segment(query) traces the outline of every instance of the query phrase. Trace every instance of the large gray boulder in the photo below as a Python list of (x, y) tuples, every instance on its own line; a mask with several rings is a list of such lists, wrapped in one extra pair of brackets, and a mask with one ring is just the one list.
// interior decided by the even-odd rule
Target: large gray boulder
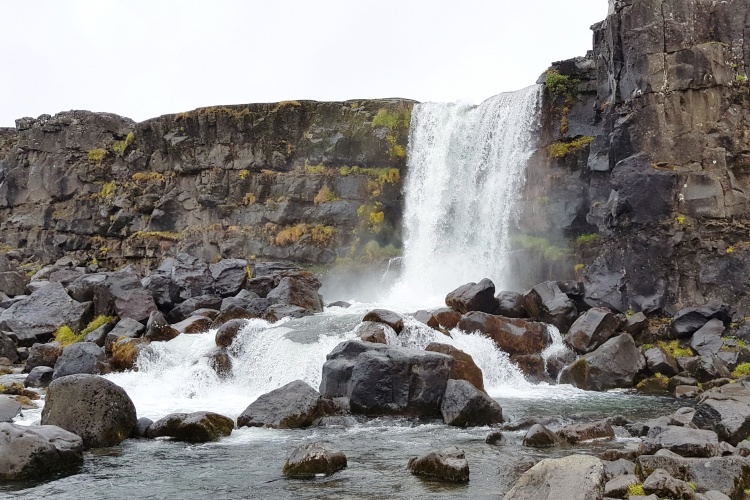
[(83, 443), (80, 437), (59, 427), (50, 425), (34, 426), (23, 426), (6, 423), (0, 423), (0, 480), (7, 481), (30, 479), (43, 479), (60, 472), (74, 469), (83, 464)]
[(107, 368), (107, 358), (103, 348), (91, 342), (78, 342), (64, 348), (62, 353), (55, 363), (54, 370), (53, 379), (76, 374), (98, 374), (105, 373)]
[(13, 363), (18, 363), (20, 360), (16, 346), (14, 342), (4, 334), (0, 331), (0, 358), (4, 357), (8, 359)]
[(578, 353), (583, 354), (593, 351), (613, 336), (620, 323), (615, 315), (608, 309), (604, 308), (594, 307), (585, 312), (579, 317), (575, 321), (570, 328), (564, 339), (565, 343)]
[(181, 413), (174, 413), (166, 416), (150, 424), (146, 433), (148, 438), (169, 437), (175, 440), (191, 442), (204, 442), (215, 441), (223, 437), (229, 436), (234, 428), (234, 420), (216, 413), (205, 412)]
[(488, 396), (485, 392), (481, 391), (469, 382), (465, 380), (452, 380), (448, 380), (441, 404), (441, 412), (445, 423), (453, 426), (464, 427), (489, 425), (503, 422), (502, 408), (496, 401)]
[(550, 344), (551, 340), (545, 324), (521, 319), (515, 319), (474, 311), (464, 315), (458, 323), (458, 328), (466, 333), (479, 332), (492, 339), (498, 348), (511, 355), (537, 354)]
[(38, 343), (33, 344), (29, 349), (28, 353), (28, 357), (25, 363), (24, 372), (28, 373), (34, 368), (38, 366), (45, 366), (53, 369), (59, 357), (60, 357), (63, 351), (63, 347), (58, 342), (54, 341), (46, 344)]
[(479, 311), (492, 314), (496, 312), (498, 306), (498, 302), (494, 295), (495, 293), (495, 285), (490, 279), (486, 278), (477, 283), (472, 282), (461, 286), (447, 294), (445, 301), (447, 306), (461, 313), (467, 313), (471, 311)]
[(152, 293), (144, 288), (139, 277), (131, 271), (118, 271), (118, 272), (90, 274), (82, 276), (71, 283), (68, 287), (68, 293), (79, 302), (92, 301), (95, 315), (116, 316), (120, 318), (131, 318), (140, 322), (146, 321), (151, 313), (157, 309)]
[(454, 446), (439, 450), (432, 450), (425, 454), (418, 457), (412, 457), (409, 461), (407, 467), (412, 474), (422, 476), (426, 476), (431, 478), (449, 482), (462, 483), (468, 482), (470, 473), (468, 462), (465, 457), (465, 452)]
[(663, 469), (657, 469), (646, 478), (643, 483), (643, 487), (646, 493), (656, 495), (660, 498), (691, 499), (695, 497), (695, 492), (691, 486), (686, 482), (671, 476), (668, 472)]
[(571, 444), (575, 444), (595, 439), (614, 439), (615, 435), (614, 431), (610, 423), (606, 420), (601, 420), (596, 422), (571, 424), (565, 426), (557, 430), (556, 434), (561, 440)]
[(244, 259), (223, 259), (218, 262), (209, 265), (209, 270), (214, 282), (214, 289), (217, 296), (224, 297), (228, 297), (236, 295), (244, 286), (247, 280), (247, 270), (248, 262)]
[(677, 363), (674, 357), (667, 353), (659, 347), (654, 346), (644, 351), (647, 368), (653, 373), (658, 373), (670, 377), (675, 375), (680, 371)]
[(172, 261), (170, 267), (163, 263), (160, 269), (169, 273), (172, 281), (177, 286), (179, 299), (184, 300), (203, 295), (214, 293), (214, 280), (210, 272), (208, 263), (204, 260), (198, 257), (192, 256), (185, 253), (181, 253)]
[(670, 326), (670, 332), (673, 338), (683, 339), (689, 337), (713, 319), (719, 319), (726, 327), (731, 323), (732, 311), (730, 307), (723, 305), (709, 305), (706, 306), (686, 308), (681, 310), (676, 313)]
[(717, 434), (709, 430), (693, 429), (688, 427), (669, 425), (664, 428), (654, 427), (642, 441), (640, 445), (639, 454), (652, 455), (661, 449), (666, 449), (672, 452), (685, 457), (711, 457), (719, 454), (719, 443)]
[(298, 447), (293, 450), (288, 457), (283, 468), (283, 474), (288, 477), (302, 479), (306, 479), (313, 478), (320, 474), (328, 476), (347, 467), (347, 460), (345, 454), (341, 451), (330, 449), (319, 443), (310, 443)]
[(399, 313), (384, 309), (375, 309), (368, 312), (363, 318), (362, 322), (371, 322), (384, 324), (393, 329), (396, 334), (400, 334), (404, 326), (404, 319)]
[(724, 323), (720, 320), (715, 318), (710, 320), (693, 334), (691, 338), (690, 345), (699, 355), (704, 356), (717, 355), (724, 344), (721, 336), (725, 329)]
[(425, 350), (429, 352), (437, 352), (451, 356), (454, 359), (449, 377), (450, 379), (465, 380), (484, 393), (483, 372), (476, 364), (470, 355), (452, 345), (433, 342), (425, 347)]
[(583, 356), (563, 369), (559, 378), (560, 383), (569, 383), (586, 390), (605, 391), (614, 388), (632, 388), (634, 378), (646, 365), (644, 358), (631, 336), (626, 333), (610, 339), (596, 350)]
[(160, 273), (156, 273), (142, 279), (141, 284), (143, 288), (150, 292), (158, 308), (163, 311), (168, 311), (172, 309), (179, 300), (179, 287), (174, 283), (169, 275)]
[(581, 455), (571, 455), (560, 459), (544, 459), (525, 472), (508, 493), (504, 496), (504, 500), (598, 500), (602, 498), (606, 479), (604, 466), (601, 460), (593, 456)]
[(702, 396), (693, 418), (693, 423), (701, 429), (708, 429), (717, 433), (720, 439), (726, 441), (735, 446), (750, 435), (750, 381), (745, 380), (732, 384), (728, 384), (706, 391)]
[(527, 431), (522, 442), (524, 446), (536, 448), (548, 448), (556, 446), (558, 443), (558, 439), (555, 433), (554, 433), (541, 424), (533, 424)]
[(28, 374), (23, 384), (27, 387), (43, 388), (48, 386), (53, 379), (54, 369), (46, 366), (36, 366)]
[(300, 380), (296, 380), (261, 396), (247, 407), (237, 419), (237, 427), (265, 427), (282, 429), (307, 427), (311, 425), (315, 419), (323, 415), (319, 404), (320, 394), (306, 383)]
[(45, 342), (50, 339), (56, 330), (63, 325), (67, 325), (75, 331), (80, 331), (85, 325), (91, 314), (91, 302), (80, 303), (74, 300), (67, 294), (62, 284), (58, 283), (50, 283), (36, 290), (26, 299), (16, 302), (0, 314), (0, 331), (12, 332), (19, 346), (30, 346), (37, 342)]
[(555, 325), (562, 332), (567, 332), (570, 327), (576, 319), (578, 312), (575, 303), (560, 288), (557, 282), (551, 281), (547, 281), (537, 285), (524, 294), (524, 305), (527, 312), (531, 318)]
[(288, 277), (282, 277), (276, 287), (267, 294), (267, 298), (283, 304), (297, 306), (310, 312), (319, 312), (323, 311), (323, 302), (318, 290), (320, 283), (312, 277), (308, 278), (302, 276)]
[(12, 422), (15, 418), (20, 412), (22, 408), (20, 404), (11, 396), (4, 395), (0, 395), (0, 422)]
[(81, 437), (86, 448), (107, 447), (117, 445), (129, 436), (137, 421), (135, 406), (125, 391), (120, 387), (106, 379), (95, 375), (80, 374), (63, 377), (55, 380), (47, 388), (47, 395), (40, 422), (45, 425), (57, 425)]

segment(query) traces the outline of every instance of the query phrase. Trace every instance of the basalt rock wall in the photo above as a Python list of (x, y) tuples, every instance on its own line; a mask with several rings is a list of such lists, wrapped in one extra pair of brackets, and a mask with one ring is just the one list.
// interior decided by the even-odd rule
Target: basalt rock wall
[(47, 262), (66, 254), (112, 268), (130, 263), (147, 269), (164, 257), (183, 251), (211, 260), (224, 256), (283, 259), (316, 264), (329, 263), (338, 257), (376, 256), (380, 252), (397, 252), (400, 247), (401, 183), (412, 100), (391, 99), (338, 102), (297, 101), (205, 108), (137, 123), (113, 114), (74, 111), (17, 120), (15, 129), (0, 129), (0, 239), (4, 251), (18, 248), (23, 255)]
[(520, 224), (522, 232), (546, 236), (550, 248), (565, 248), (562, 259), (544, 258), (546, 264), (585, 282), (587, 303), (623, 311), (670, 312), (684, 305), (717, 302), (734, 304), (743, 316), (750, 312), (750, 103), (750, 0), (632, 0), (611, 2), (607, 19), (593, 26), (594, 49), (584, 57), (555, 63), (539, 81), (546, 86), (542, 121), (542, 148), (531, 161)]

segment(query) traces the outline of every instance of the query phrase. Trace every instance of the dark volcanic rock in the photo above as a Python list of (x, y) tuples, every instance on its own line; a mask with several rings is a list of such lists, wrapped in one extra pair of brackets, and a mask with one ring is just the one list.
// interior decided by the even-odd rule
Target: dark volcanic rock
[(167, 319), (172, 323), (177, 323), (189, 317), (195, 311), (202, 308), (219, 309), (222, 303), (222, 299), (214, 295), (200, 295), (198, 296), (194, 296), (184, 301), (167, 313)]
[(94, 315), (116, 316), (122, 318), (131, 318), (140, 322), (147, 320), (150, 314), (157, 309), (152, 293), (148, 290), (144, 289), (138, 276), (128, 270), (119, 272), (90, 274), (82, 276), (71, 283), (68, 287), (68, 291), (72, 297), (80, 302), (93, 301)]
[(471, 356), (463, 351), (453, 346), (446, 344), (442, 344), (433, 342), (426, 347), (424, 351), (437, 352), (451, 356), (454, 360), (449, 377), (450, 379), (465, 380), (481, 391), (485, 392), (483, 382), (483, 374), (480, 368), (476, 364)]
[(311, 277), (307, 278), (303, 277), (285, 277), (280, 280), (278, 285), (267, 294), (267, 298), (272, 299), (285, 304), (296, 306), (311, 312), (318, 312), (323, 311), (323, 304), (322, 299), (317, 290), (321, 284), (315, 279)]
[(60, 378), (53, 381), (47, 389), (47, 396), (40, 421), (44, 425), (57, 425), (81, 437), (86, 448), (94, 448), (114, 446), (118, 444), (129, 436), (137, 420), (135, 407), (124, 390), (110, 381), (95, 375), (80, 374)]
[(237, 336), (248, 323), (242, 319), (232, 319), (225, 323), (217, 330), (215, 339), (216, 345), (223, 348), (227, 348), (231, 347), (234, 341)]
[(527, 431), (523, 439), (523, 445), (528, 447), (539, 448), (547, 448), (556, 446), (558, 442), (557, 436), (547, 428), (540, 424), (533, 424)]
[(0, 357), (5, 357), (13, 363), (18, 363), (20, 360), (16, 346), (14, 342), (1, 332), (0, 333)]
[(713, 319), (717, 319), (722, 322), (727, 327), (731, 321), (732, 311), (728, 306), (707, 306), (687, 308), (681, 310), (676, 313), (670, 327), (670, 332), (674, 338), (686, 338), (693, 334)]
[(735, 446), (750, 435), (750, 382), (742, 381), (734, 384), (729, 384), (712, 389), (704, 393), (693, 417), (693, 423), (701, 429), (708, 429), (717, 433), (720, 439), (726, 441)]
[(233, 366), (232, 359), (229, 355), (226, 349), (218, 347), (205, 354), (208, 364), (216, 373), (221, 378), (225, 378), (231, 375)]
[(221, 297), (227, 297), (236, 295), (244, 286), (246, 282), (248, 273), (247, 269), (248, 263), (245, 259), (223, 259), (218, 262), (209, 266), (209, 270), (214, 282), (214, 289), (216, 294)]
[(511, 318), (522, 318), (527, 316), (523, 301), (523, 295), (519, 293), (507, 291), (505, 292), (501, 292), (496, 295), (497, 307), (493, 314), (495, 314)]
[(150, 341), (168, 341), (174, 338), (180, 334), (179, 331), (171, 327), (161, 312), (157, 311), (152, 313), (148, 320), (146, 327), (146, 333), (144, 334), (144, 338)]
[(292, 451), (287, 459), (283, 468), (284, 475), (288, 477), (301, 479), (312, 478), (319, 474), (330, 475), (347, 467), (347, 459), (343, 452), (326, 448), (322, 443), (311, 443), (297, 447)]
[(107, 369), (107, 358), (105, 354), (104, 349), (91, 342), (79, 342), (64, 348), (60, 356), (55, 363), (53, 379), (76, 374), (98, 374), (105, 373)]
[(190, 334), (203, 333), (209, 330), (213, 321), (208, 318), (196, 315), (193, 315), (178, 323), (171, 325), (173, 329), (174, 329), (181, 333)]
[(492, 314), (497, 310), (497, 301), (494, 296), (495, 292), (495, 287), (493, 282), (486, 278), (477, 283), (470, 283), (463, 285), (449, 293), (446, 297), (445, 302), (447, 306), (464, 314), (471, 311), (479, 311)]
[(629, 334), (622, 334), (609, 340), (596, 350), (583, 356), (572, 364), (565, 367), (560, 375), (560, 382), (573, 384), (582, 389), (603, 391), (618, 387), (632, 388), (634, 378), (646, 365), (645, 360)]
[(709, 457), (716, 456), (719, 451), (719, 441), (715, 432), (707, 430), (693, 429), (686, 427), (670, 425), (664, 428), (652, 429), (641, 443), (639, 453), (646, 455), (652, 455), (661, 449), (666, 449), (672, 452), (685, 457)]
[(455, 447), (451, 447), (440, 450), (433, 450), (422, 456), (411, 458), (408, 463), (408, 469), (413, 474), (422, 476), (426, 476), (445, 481), (459, 483), (468, 482), (470, 473), (468, 463), (465, 457), (464, 451)]
[(440, 327), (439, 322), (432, 312), (425, 310), (419, 310), (414, 313), (414, 319), (421, 322), (434, 329), (439, 329)]
[(466, 380), (452, 380), (448, 381), (441, 405), (441, 410), (444, 422), (449, 425), (462, 427), (490, 425), (503, 422), (502, 409), (498, 403)]
[(42, 344), (36, 343), (29, 348), (29, 354), (25, 363), (24, 372), (29, 372), (34, 368), (38, 366), (44, 366), (54, 368), (56, 361), (63, 352), (63, 348), (56, 342), (50, 342), (52, 343)]
[(656, 495), (660, 498), (679, 498), (690, 499), (695, 497), (695, 491), (687, 482), (674, 478), (662, 469), (657, 469), (649, 475), (643, 483), (643, 487), (646, 493)]
[(394, 330), (397, 335), (403, 330), (404, 324), (404, 320), (402, 316), (397, 313), (383, 309), (375, 309), (368, 312), (364, 317), (362, 321), (364, 322), (368, 322), (382, 323), (387, 325)]
[(609, 309), (594, 307), (585, 312), (579, 317), (575, 321), (570, 328), (564, 339), (566, 344), (575, 350), (578, 354), (584, 354), (593, 351), (609, 339), (615, 332), (619, 325), (619, 322), (615, 316)]
[(52, 425), (32, 426), (21, 426), (8, 423), (0, 423), (0, 480), (9, 481), (25, 479), (45, 479), (59, 472), (75, 469), (83, 464), (83, 443), (80, 437), (61, 428)]
[(546, 327), (543, 323), (528, 321), (521, 319), (512, 319), (481, 312), (468, 312), (458, 324), (458, 328), (468, 333), (478, 331), (492, 339), (500, 349), (510, 354), (533, 354), (538, 353), (551, 343)]
[(437, 319), (439, 326), (447, 330), (451, 330), (456, 327), (458, 323), (462, 317), (461, 313), (450, 308), (440, 308), (432, 311), (433, 316)]
[(562, 332), (566, 332), (577, 318), (577, 309), (574, 303), (560, 288), (556, 282), (548, 281), (537, 285), (527, 292), (524, 296), (524, 305), (527, 312), (531, 318), (555, 325)]
[(18, 415), (21, 411), (22, 407), (23, 406), (10, 396), (0, 395), (0, 422), (12, 422)]
[(154, 422), (148, 426), (147, 437), (152, 439), (159, 437), (170, 437), (176, 440), (191, 442), (204, 442), (215, 441), (223, 437), (229, 436), (234, 428), (234, 420), (219, 414), (210, 412), (195, 412), (193, 413), (173, 413)]
[[(173, 262), (169, 270), (171, 278), (179, 290), (178, 294), (180, 299), (184, 300), (200, 296), (214, 293), (214, 281), (209, 270), (208, 264), (202, 259), (181, 252)], [(162, 267), (166, 267), (163, 263)]]
[(244, 410), (237, 420), (238, 427), (248, 426), (249, 427), (292, 428), (309, 427), (321, 414), (319, 406), (320, 393), (301, 380), (297, 380), (261, 396)]
[(358, 326), (356, 331), (362, 341), (383, 344), (387, 344), (387, 331), (394, 331), (387, 324), (368, 321), (361, 323)]
[(647, 367), (652, 373), (659, 373), (669, 377), (677, 374), (679, 370), (676, 360), (671, 356), (658, 347), (653, 347), (644, 351)]
[(170, 276), (165, 274), (156, 273), (146, 277), (141, 280), (141, 284), (144, 289), (150, 292), (158, 308), (162, 311), (170, 311), (180, 301), (179, 294), (179, 288), (172, 280)]
[(691, 340), (690, 345), (692, 349), (702, 356), (707, 355), (717, 355), (724, 344), (721, 336), (725, 328), (721, 320), (715, 318), (710, 320), (693, 334)]
[(46, 366), (36, 366), (29, 372), (24, 382), (25, 387), (43, 388), (48, 386), (53, 379), (54, 369)]

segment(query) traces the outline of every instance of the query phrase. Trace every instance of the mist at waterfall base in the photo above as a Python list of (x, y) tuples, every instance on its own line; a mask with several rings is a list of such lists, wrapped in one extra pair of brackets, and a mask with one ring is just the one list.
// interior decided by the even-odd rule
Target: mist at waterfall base
[[(215, 347), (215, 332), (179, 336), (168, 342), (153, 342), (150, 351), (138, 359), (139, 370), (106, 376), (125, 389), (134, 402), (139, 416), (157, 419), (174, 412), (212, 411), (234, 418), (261, 395), (299, 378), (318, 388), (326, 355), (342, 341), (358, 338), (358, 327), (364, 314), (379, 306), (407, 314), (418, 308), (443, 305), (445, 293), (464, 283), (490, 277), (500, 290), (505, 282), (509, 232), (513, 223), (515, 197), (523, 180), (523, 169), (539, 106), (539, 88), (533, 87), (495, 97), (476, 107), (453, 104), (419, 104), (414, 111), (410, 133), (409, 172), (405, 184), (405, 253), (401, 268), (371, 281), (369, 294), (339, 297), (329, 283), (321, 290), (326, 300), (350, 299), (350, 308), (329, 307), (322, 313), (300, 319), (285, 319), (273, 324), (260, 319), (249, 320), (230, 349), (232, 376), (221, 380), (209, 366), (206, 355)], [(119, 446), (90, 453), (81, 472), (41, 484), (27, 483), (0, 487), (20, 499), (53, 495), (57, 498), (192, 498), (208, 494), (213, 498), (494, 498), (508, 491), (520, 472), (537, 459), (572, 454), (577, 448), (559, 448), (541, 451), (521, 446), (522, 432), (505, 432), (506, 444), (493, 447), (484, 443), (489, 427), (463, 429), (447, 426), (437, 419), (354, 418), (350, 425), (289, 430), (242, 428), (216, 443), (192, 444), (159, 440), (127, 440)], [(488, 337), (453, 329), (448, 336), (408, 317), (402, 334), (388, 333), (390, 345), (422, 349), (432, 342), (449, 343), (470, 354), (483, 372), (486, 391), (501, 404), (506, 421), (551, 416), (570, 423), (580, 411), (603, 417), (615, 414), (640, 419), (661, 413), (675, 402), (628, 394), (586, 392), (566, 385), (532, 384)], [(346, 453), (349, 467), (330, 477), (307, 481), (282, 479), (281, 469), (288, 453), (297, 445), (320, 440)], [(472, 470), (469, 484), (451, 485), (419, 479), (406, 471), (408, 457), (451, 444), (464, 450)], [(542, 354), (545, 359), (564, 349), (560, 332), (549, 327), (552, 344)], [(617, 441), (585, 446), (586, 451), (621, 445), (630, 438), (622, 436)], [(22, 424), (39, 420), (39, 411), (25, 412)]]

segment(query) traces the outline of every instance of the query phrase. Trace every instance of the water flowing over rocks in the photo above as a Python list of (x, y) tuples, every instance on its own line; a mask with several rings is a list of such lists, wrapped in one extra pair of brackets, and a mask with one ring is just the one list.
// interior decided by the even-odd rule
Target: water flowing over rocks
[(425, 351), (433, 352), (437, 352), (451, 356), (454, 359), (449, 377), (450, 379), (465, 380), (470, 383), (480, 391), (485, 392), (483, 374), (470, 355), (452, 345), (444, 344), (433, 342), (425, 347)]
[(234, 421), (227, 417), (211, 412), (196, 412), (192, 413), (176, 413), (168, 415), (150, 424), (146, 434), (148, 438), (169, 437), (176, 440), (197, 443), (215, 441), (223, 437), (229, 436), (234, 428)]
[(457, 325), (459, 329), (468, 332), (478, 331), (492, 339), (500, 349), (511, 354), (534, 354), (540, 352), (549, 345), (550, 340), (546, 325), (542, 323), (528, 321), (521, 319), (513, 319), (480, 312), (469, 312), (463, 316)]

